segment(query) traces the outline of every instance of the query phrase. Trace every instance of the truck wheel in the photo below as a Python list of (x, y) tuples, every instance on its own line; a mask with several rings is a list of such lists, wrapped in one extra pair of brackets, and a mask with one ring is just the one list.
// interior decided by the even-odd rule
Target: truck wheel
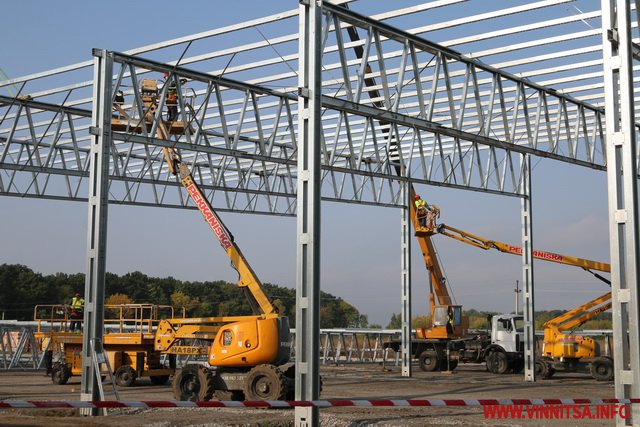
[(178, 371), (174, 376), (172, 385), (174, 396), (176, 400), (185, 401), (207, 401), (211, 399), (215, 391), (213, 377), (208, 369), (203, 366), (192, 364), (186, 366)]
[(614, 376), (614, 372), (613, 365), (610, 359), (604, 358), (598, 358), (591, 363), (590, 370), (591, 376), (595, 379), (599, 381), (608, 381), (613, 380)]
[(439, 369), (442, 371), (451, 371), (455, 370), (458, 364), (458, 360), (456, 359), (450, 359), (448, 363), (447, 364), (447, 359), (441, 359), (439, 365)]
[(263, 364), (255, 367), (248, 373), (244, 381), (244, 392), (246, 400), (283, 400), (286, 398), (288, 389), (287, 386), (288, 380), (278, 367), (273, 365)]
[(166, 385), (169, 380), (170, 376), (168, 375), (160, 375), (158, 376), (151, 376), (150, 379), (151, 383), (155, 385)]
[(501, 375), (506, 373), (510, 368), (508, 360), (506, 354), (502, 352), (493, 352), (488, 358), (486, 362), (488, 365), (490, 371), (496, 374), (500, 374)]
[(514, 374), (521, 374), (524, 369), (524, 361), (522, 360), (517, 360), (512, 363), (512, 369)]
[(437, 370), (439, 366), (437, 354), (435, 351), (428, 350), (421, 353), (419, 357), (419, 362), (420, 368), (424, 371), (428, 372), (432, 372)]
[(71, 372), (69, 368), (66, 364), (61, 363), (57, 363), (52, 366), (51, 372), (52, 382), (57, 385), (62, 385), (66, 384), (68, 380), (71, 376)]

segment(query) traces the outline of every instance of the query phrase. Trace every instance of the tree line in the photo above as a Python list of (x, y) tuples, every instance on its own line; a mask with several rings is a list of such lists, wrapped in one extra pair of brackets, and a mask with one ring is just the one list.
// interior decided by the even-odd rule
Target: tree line
[[(187, 317), (235, 316), (252, 314), (251, 309), (242, 291), (235, 284), (220, 280), (216, 281), (182, 281), (172, 277), (161, 278), (148, 276), (138, 271), (121, 275), (106, 273), (105, 304), (144, 303), (173, 306), (177, 309), (185, 308)], [(1, 264), (0, 269), (0, 312), (6, 319), (33, 320), (35, 306), (41, 304), (69, 304), (72, 297), (76, 292), (83, 294), (85, 285), (85, 275), (81, 273), (72, 274), (60, 273), (45, 275), (35, 272), (26, 266), (15, 264)], [(368, 319), (353, 306), (341, 298), (321, 291), (320, 300), (320, 319), (322, 328), (356, 327), (369, 327)], [(291, 326), (295, 326), (295, 289), (264, 283), (264, 289), (280, 313), (289, 317)]]
[[(224, 281), (182, 281), (172, 277), (160, 278), (148, 276), (140, 272), (131, 272), (121, 276), (111, 273), (106, 274), (105, 304), (146, 303), (173, 306), (177, 309), (185, 308), (188, 317), (251, 315), (251, 309), (241, 290), (235, 284)], [(33, 320), (35, 306), (39, 304), (69, 304), (72, 296), (77, 292), (84, 294), (85, 275), (81, 273), (72, 274), (62, 273), (42, 275), (23, 265), (3, 263), (0, 267), (0, 315), (7, 319)], [(367, 315), (362, 314), (352, 305), (343, 299), (321, 291), (320, 316), (321, 328), (381, 328), (381, 325), (369, 324)], [(264, 283), (265, 290), (280, 313), (289, 317), (291, 326), (295, 325), (295, 289)], [(469, 317), (469, 329), (488, 329), (487, 316), (500, 313), (470, 309), (463, 312)], [(611, 313), (601, 313), (595, 318), (576, 329), (612, 329)], [(545, 322), (565, 312), (561, 310), (536, 311), (535, 329), (542, 329)], [(412, 327), (430, 327), (430, 316), (423, 315), (412, 317)], [(386, 328), (391, 329), (401, 329), (401, 319), (399, 314), (393, 314)]]
[[(491, 326), (488, 321), (488, 317), (501, 313), (486, 311), (480, 311), (473, 309), (468, 310), (463, 310), (463, 315), (469, 317), (469, 329), (476, 330), (490, 330)], [(592, 319), (575, 328), (577, 330), (589, 330), (612, 329), (612, 320), (610, 311), (599, 314)], [(548, 310), (544, 311), (535, 311), (535, 330), (542, 330), (545, 322), (567, 312), (567, 310)], [(430, 315), (412, 316), (412, 328), (428, 328), (431, 324)], [(401, 317), (399, 313), (393, 314), (387, 327), (389, 329), (401, 329)]]

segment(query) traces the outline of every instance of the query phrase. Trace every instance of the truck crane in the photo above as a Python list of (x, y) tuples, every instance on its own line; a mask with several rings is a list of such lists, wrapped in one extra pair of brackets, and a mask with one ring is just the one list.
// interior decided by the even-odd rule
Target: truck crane
[[(544, 337), (541, 357), (536, 363), (536, 373), (544, 378), (550, 378), (559, 367), (569, 372), (587, 367), (593, 378), (604, 381), (613, 379), (613, 362), (610, 356), (602, 356), (598, 343), (592, 338), (571, 333), (569, 331), (611, 308), (611, 292), (608, 292), (548, 321), (543, 325)], [(517, 246), (481, 237), (444, 224), (439, 224), (432, 227), (421, 227), (418, 232), (427, 235), (440, 234), (484, 250), (494, 249), (506, 254), (521, 255), (523, 249)], [(551, 262), (580, 267), (602, 281), (610, 285), (610, 281), (595, 271), (610, 273), (611, 269), (610, 264), (539, 250), (532, 250), (533, 258)], [(510, 362), (508, 353), (499, 351), (491, 355), (487, 355), (487, 365), (494, 373), (503, 373), (508, 371)], [(492, 336), (495, 331), (495, 325), (492, 325)], [(506, 321), (507, 315), (503, 316)]]
[[(226, 253), (239, 276), (237, 284), (244, 293), (254, 315), (165, 319), (158, 324), (154, 341), (156, 350), (169, 354), (207, 355), (208, 364), (191, 363), (177, 371), (173, 378), (172, 385), (175, 398), (179, 400), (204, 401), (215, 397), (221, 400), (279, 400), (293, 397), (293, 365), (284, 368), (290, 357), (291, 341), (288, 317), (279, 314), (277, 309), (271, 302), (258, 278), (235, 241), (233, 236), (218, 215), (195, 180), (188, 166), (177, 151), (170, 147), (162, 147), (163, 153), (170, 172), (177, 177)], [(119, 102), (114, 102), (113, 130), (124, 130), (141, 133), (144, 125), (149, 130), (153, 128), (153, 121), (157, 120), (157, 137), (164, 139), (184, 133), (190, 126), (179, 120), (163, 120), (157, 109), (160, 91), (156, 79), (142, 79), (140, 85), (143, 117), (131, 117), (123, 107), (121, 93)], [(191, 345), (192, 339), (207, 343), (206, 347)]]
[[(458, 360), (481, 361), (487, 353), (486, 350), (491, 348), (486, 337), (478, 335), (472, 338), (473, 344), (464, 344), (470, 342), (467, 336), (468, 318), (462, 315), (462, 306), (452, 304), (446, 281), (439, 264), (431, 236), (434, 230), (426, 230), (420, 226), (415, 207), (411, 202), (410, 207), (415, 233), (422, 251), (425, 264), (429, 272), (430, 284), (429, 302), (432, 324), (430, 328), (416, 329), (416, 339), (412, 341), (412, 354), (420, 359), (420, 366), (423, 370), (454, 369)], [(390, 131), (392, 124), (380, 119), (381, 128), (386, 140), (389, 164), (395, 171), (398, 176), (403, 176), (403, 166), (399, 153), (399, 144)], [(507, 334), (514, 340), (518, 340), (517, 325), (523, 318), (493, 318), (492, 325), (491, 343)], [(364, 87), (372, 101), (374, 107), (385, 108), (375, 79), (372, 75), (373, 70), (368, 62), (364, 62)], [(355, 27), (348, 27), (347, 31), (350, 41), (354, 43), (353, 48), (356, 58), (363, 60), (364, 50), (360, 42), (360, 38)], [(458, 359), (449, 360), (444, 354), (444, 349), (456, 349)], [(514, 350), (522, 346), (513, 345), (515, 371), (521, 362), (516, 355), (522, 353)], [(400, 344), (397, 340), (384, 345), (399, 352)], [(446, 320), (448, 316), (453, 318), (453, 327), (448, 330), (446, 326)], [(416, 192), (410, 184), (410, 196), (412, 201)], [(495, 331), (496, 327), (505, 325), (505, 331)], [(464, 348), (475, 346), (477, 350), (468, 350)]]
[[(426, 234), (420, 235), (416, 234), (429, 275), (429, 308), (431, 323), (429, 328), (417, 328), (416, 337), (412, 342), (412, 355), (419, 359), (421, 369), (429, 371), (454, 369), (458, 359), (451, 359), (446, 355), (464, 346), (461, 340), (466, 339), (468, 322), (468, 318), (462, 315), (462, 306), (453, 304), (451, 297), (430, 236)], [(398, 176), (402, 177), (404, 166), (398, 152), (399, 148), (398, 141), (389, 130), (394, 126), (384, 120), (379, 120), (387, 145), (387, 155), (390, 167), (395, 170)], [(372, 76), (374, 70), (366, 60), (363, 64), (364, 70), (364, 89), (368, 94), (374, 107), (385, 109), (376, 79)], [(356, 57), (361, 61), (364, 56), (364, 50), (359, 36), (356, 27), (348, 27), (346, 30)], [(419, 225), (414, 204), (410, 203), (411, 216), (415, 231)], [(384, 345), (391, 348), (397, 352), (402, 345), (399, 341), (394, 340)], [(414, 187), (410, 185), (410, 201), (416, 194)], [(447, 317), (452, 318), (451, 327), (447, 328)]]
[[(434, 233), (428, 231), (421, 226), (416, 207), (413, 202), (416, 192), (410, 184), (410, 214), (416, 237), (420, 246), (429, 276), (429, 308), (431, 323), (429, 328), (416, 328), (415, 337), (412, 341), (412, 356), (418, 359), (420, 368), (428, 372), (440, 370), (445, 371), (455, 369), (459, 360), (470, 361), (476, 361), (477, 356), (464, 351), (467, 342), (484, 343), (480, 346), (486, 346), (488, 342), (488, 337), (479, 335), (467, 336), (468, 322), (468, 317), (462, 315), (462, 306), (454, 304), (450, 295), (447, 282), (437, 257), (437, 253), (431, 237)], [(385, 343), (385, 348), (390, 348), (397, 352), (401, 349), (401, 343), (398, 339)], [(400, 174), (400, 167), (397, 165), (397, 173)], [(446, 327), (449, 318), (450, 328)]]

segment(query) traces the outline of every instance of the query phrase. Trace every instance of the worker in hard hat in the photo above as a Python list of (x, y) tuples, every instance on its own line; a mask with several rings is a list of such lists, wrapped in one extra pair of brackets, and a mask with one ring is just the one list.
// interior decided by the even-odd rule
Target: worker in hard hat
[(122, 90), (118, 90), (115, 95), (113, 103), (113, 109), (117, 114), (117, 118), (122, 120), (124, 111), (123, 110), (123, 106), (125, 102), (124, 93)]
[(428, 215), (427, 204), (418, 194), (414, 194), (414, 203), (416, 210), (416, 214), (418, 222), (421, 227), (426, 227), (427, 215)]
[(75, 294), (71, 301), (70, 308), (70, 317), (71, 321), (70, 328), (71, 332), (76, 332), (80, 333), (81, 331), (80, 321), (83, 317), (84, 306), (85, 300), (82, 298), (80, 293), (75, 293)]
[[(177, 87), (173, 78), (171, 80), (167, 89), (165, 97), (165, 101), (167, 108), (167, 121), (174, 121), (178, 119), (178, 94)], [(164, 75), (165, 81), (168, 76), (166, 72)]]

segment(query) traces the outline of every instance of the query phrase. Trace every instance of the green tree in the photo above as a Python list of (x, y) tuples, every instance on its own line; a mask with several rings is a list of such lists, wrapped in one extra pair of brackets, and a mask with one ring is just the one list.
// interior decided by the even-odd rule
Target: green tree
[[(113, 307), (105, 310), (105, 317), (109, 319), (131, 319), (135, 315), (135, 311), (130, 308), (118, 307)], [(133, 299), (127, 295), (122, 293), (116, 293), (111, 295), (105, 299), (105, 305), (120, 306), (126, 305), (134, 303)]]
[(199, 305), (199, 301), (197, 297), (192, 297), (180, 291), (177, 291), (172, 293), (170, 298), (171, 304), (174, 308), (176, 310), (181, 313), (183, 307), (189, 316), (195, 308)]
[(401, 329), (402, 325), (401, 321), (401, 317), (399, 313), (393, 313), (388, 324), (386, 328), (389, 329)]

